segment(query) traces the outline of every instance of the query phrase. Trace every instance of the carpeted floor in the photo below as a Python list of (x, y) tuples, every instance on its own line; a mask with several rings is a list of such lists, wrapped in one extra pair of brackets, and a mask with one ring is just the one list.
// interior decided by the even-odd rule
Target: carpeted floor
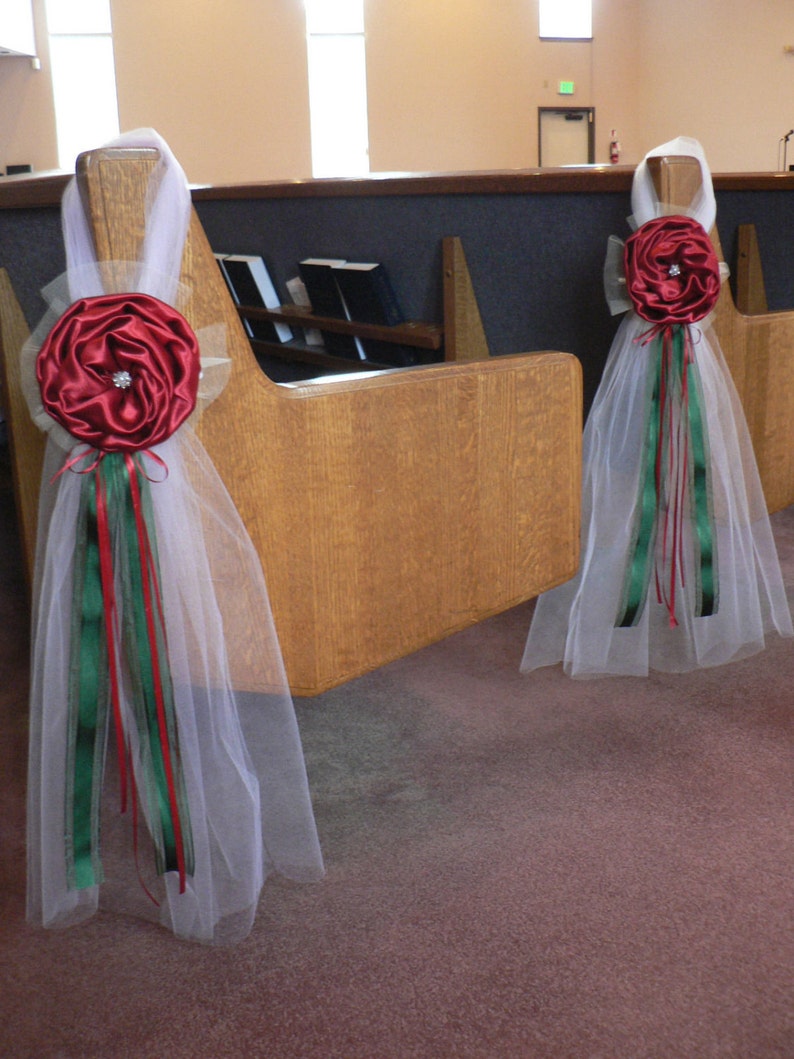
[[(269, 880), (253, 934), (235, 950), (214, 950), (181, 943), (154, 925), (104, 914), (66, 932), (40, 932), (24, 923), (24, 815), (27, 618), (7, 480), (0, 481), (0, 763), (0, 1055), (9, 1059), (298, 1059), (794, 1059), (794, 721), (794, 642), (776, 640), (757, 658), (693, 675), (572, 682), (556, 668), (525, 677), (517, 672), (532, 606), (518, 608), (319, 698), (296, 701), (328, 873), (323, 882), (306, 886)], [(794, 508), (773, 519), (787, 578), (794, 597)]]

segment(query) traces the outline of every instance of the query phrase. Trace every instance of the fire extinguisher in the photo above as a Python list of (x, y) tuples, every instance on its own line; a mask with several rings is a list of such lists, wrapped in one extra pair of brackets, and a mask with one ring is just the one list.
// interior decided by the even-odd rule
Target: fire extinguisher
[(619, 158), (621, 147), (619, 140), (617, 138), (617, 133), (614, 128), (611, 132), (611, 138), (609, 146), (609, 155), (611, 164), (616, 164), (619, 162)]

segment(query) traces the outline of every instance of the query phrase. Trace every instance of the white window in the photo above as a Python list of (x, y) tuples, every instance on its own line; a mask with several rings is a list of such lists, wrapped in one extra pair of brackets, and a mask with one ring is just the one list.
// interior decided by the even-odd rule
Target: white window
[(307, 42), (312, 158), (312, 169), (314, 177), (354, 176), (369, 173), (367, 98), (363, 0), (306, 0)]
[(539, 34), (540, 38), (559, 39), (592, 39), (592, 0), (539, 0)]
[(82, 151), (99, 146), (118, 135), (119, 127), (110, 7), (109, 0), (46, 0), (46, 7), (59, 162), (61, 168), (73, 171), (77, 155)]

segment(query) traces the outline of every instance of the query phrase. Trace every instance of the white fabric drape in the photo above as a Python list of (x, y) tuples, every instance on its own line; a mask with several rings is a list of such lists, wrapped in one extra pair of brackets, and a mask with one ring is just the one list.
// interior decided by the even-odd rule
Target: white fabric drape
[[(119, 815), (114, 740), (108, 749), (103, 799), (101, 857), (106, 881), (86, 889), (70, 889), (66, 874), (65, 779), (71, 597), (76, 517), (82, 476), (69, 470), (57, 476), (74, 442), (62, 429), (50, 430), (42, 483), (37, 550), (33, 630), (28, 813), (28, 918), (43, 926), (63, 926), (85, 919), (101, 906), (158, 920), (181, 938), (217, 944), (236, 943), (250, 931), (264, 879), (274, 870), (303, 881), (321, 878), (323, 870), (297, 724), (286, 681), (261, 566), (236, 510), (207, 453), (187, 423), (154, 451), (168, 468), (151, 487), (161, 572), (169, 658), (196, 866), (181, 895), (176, 871), (157, 879), (142, 819), (134, 837), (130, 812)], [(182, 170), (161, 138), (150, 130), (138, 130), (114, 142), (122, 146), (156, 146), (163, 159), (152, 178), (144, 253), (125, 282), (179, 308), (179, 271), (190, 212), (190, 195)], [(71, 299), (109, 292), (107, 274), (96, 266), (92, 241), (74, 182), (64, 195), (63, 218)], [(234, 687), (232, 659), (236, 650), (259, 662), (255, 691)], [(27, 379), (43, 332), (40, 327), (24, 351)], [(46, 416), (31, 391), (32, 412), (40, 424)], [(122, 713), (131, 714), (127, 684), (122, 687)], [(220, 361), (216, 342), (210, 359), (216, 367)], [(140, 770), (133, 738), (133, 768)], [(55, 314), (65, 308), (56, 297)], [(148, 898), (142, 881), (160, 905)]]
[[(522, 672), (562, 662), (566, 673), (576, 678), (612, 674), (647, 675), (649, 669), (676, 671), (723, 664), (762, 650), (769, 632), (792, 636), (792, 623), (768, 515), (743, 411), (716, 337), (707, 320), (690, 325), (709, 435), (711, 482), (719, 576), (719, 608), (714, 615), (695, 617), (694, 596), (697, 575), (692, 565), (692, 519), (684, 519), (684, 569), (676, 609), (679, 626), (671, 629), (666, 606), (659, 604), (652, 589), (637, 625), (627, 628), (616, 627), (628, 559), (641, 473), (651, 356), (640, 339), (650, 326), (631, 310), (618, 329), (584, 430), (581, 557), (578, 574), (570, 581), (538, 598), (521, 665)], [(656, 147), (636, 170), (632, 193), (633, 221), (637, 227), (658, 216), (671, 213), (690, 215), (709, 232), (714, 224), (716, 209), (709, 170), (700, 144), (686, 137)], [(687, 155), (699, 159), (704, 183), (687, 210), (658, 201), (646, 159), (658, 155)], [(610, 304), (621, 301), (614, 282), (605, 283)]]

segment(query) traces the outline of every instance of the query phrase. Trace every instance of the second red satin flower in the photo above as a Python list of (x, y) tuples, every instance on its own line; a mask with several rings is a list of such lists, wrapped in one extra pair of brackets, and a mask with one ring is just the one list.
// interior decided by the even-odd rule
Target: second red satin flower
[(654, 324), (691, 324), (703, 319), (716, 307), (720, 289), (719, 262), (707, 232), (697, 221), (685, 216), (673, 215), (653, 219), (644, 224), (625, 242), (624, 259), (627, 291), (637, 315)]

